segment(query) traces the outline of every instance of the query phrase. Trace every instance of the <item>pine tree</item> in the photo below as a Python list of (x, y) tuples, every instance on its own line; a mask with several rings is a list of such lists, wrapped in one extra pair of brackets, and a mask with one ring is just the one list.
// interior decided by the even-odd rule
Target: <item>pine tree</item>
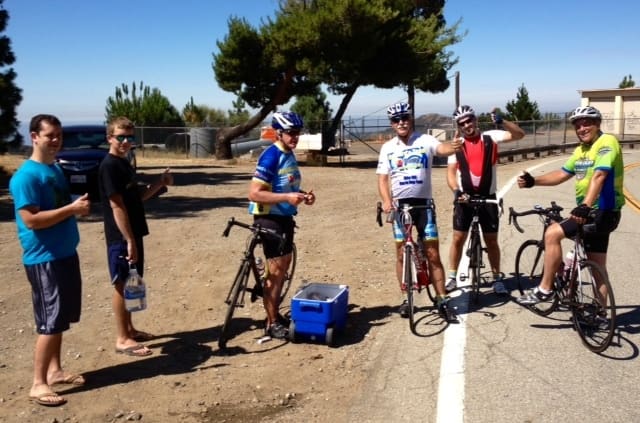
[[(0, 153), (5, 153), (9, 147), (16, 149), (22, 145), (23, 139), (22, 135), (18, 133), (17, 107), (22, 100), (21, 90), (15, 85), (16, 73), (10, 66), (15, 62), (15, 57), (11, 47), (10, 39), (4, 35), (0, 35)], [(3, 6), (4, 0), (0, 0), (0, 34), (4, 34), (10, 16)]]
[(538, 107), (537, 102), (532, 102), (530, 101), (528, 92), (523, 83), (517, 92), (516, 100), (513, 100), (507, 103), (506, 108), (508, 114), (507, 119), (515, 121), (521, 121), (540, 120), (542, 117)]

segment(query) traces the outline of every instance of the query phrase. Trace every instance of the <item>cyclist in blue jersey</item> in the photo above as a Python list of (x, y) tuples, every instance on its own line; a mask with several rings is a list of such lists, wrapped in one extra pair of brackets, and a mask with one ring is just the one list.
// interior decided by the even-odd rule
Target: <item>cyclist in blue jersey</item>
[(276, 141), (263, 152), (259, 158), (249, 189), (249, 213), (254, 215), (254, 222), (285, 236), (285, 242), (282, 246), (278, 239), (266, 237), (263, 241), (263, 247), (268, 266), (268, 271), (264, 285), (263, 302), (267, 317), (265, 332), (273, 338), (284, 339), (288, 336), (287, 326), (278, 312), (280, 295), (284, 278), (292, 257), (293, 241), (295, 223), (294, 219), (299, 204), (313, 205), (316, 198), (312, 191), (304, 192), (300, 190), (301, 176), (294, 152), (303, 126), (302, 118), (298, 114), (291, 112), (275, 112), (272, 119), (272, 126), (276, 131)]
[[(407, 203), (411, 205), (430, 206), (430, 213), (425, 209), (415, 209), (411, 211), (419, 239), (423, 241), (428, 262), (430, 274), (437, 296), (437, 307), (444, 319), (451, 323), (459, 322), (455, 313), (449, 306), (444, 284), (444, 269), (440, 257), (436, 218), (436, 208), (432, 196), (432, 183), (431, 179), (433, 156), (445, 156), (453, 154), (461, 147), (460, 139), (450, 143), (442, 143), (433, 136), (414, 132), (410, 105), (402, 101), (392, 105), (386, 111), (396, 136), (384, 144), (381, 148), (376, 172), (378, 176), (378, 188), (384, 212), (390, 213), (399, 203)], [(402, 292), (402, 249), (404, 234), (398, 222), (394, 220), (393, 229), (396, 247), (396, 274)], [(408, 317), (410, 309), (405, 299), (397, 311), (403, 317)], [(425, 230), (430, 225), (430, 231)]]

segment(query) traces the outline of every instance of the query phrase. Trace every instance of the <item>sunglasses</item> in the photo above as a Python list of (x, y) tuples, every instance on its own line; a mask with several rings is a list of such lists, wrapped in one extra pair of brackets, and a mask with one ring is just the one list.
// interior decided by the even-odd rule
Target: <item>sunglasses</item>
[(458, 125), (462, 127), (473, 121), (473, 118), (471, 118), (463, 121), (459, 121), (458, 124)]
[(411, 119), (411, 115), (409, 114), (400, 114), (402, 115), (395, 116), (389, 119), (394, 123), (398, 123), (401, 121), (408, 121)]
[(131, 143), (135, 142), (135, 136), (133, 135), (114, 135), (114, 138), (120, 143), (124, 142), (125, 140)]
[(293, 137), (294, 136), (299, 136), (301, 132), (300, 130), (285, 130), (283, 132)]

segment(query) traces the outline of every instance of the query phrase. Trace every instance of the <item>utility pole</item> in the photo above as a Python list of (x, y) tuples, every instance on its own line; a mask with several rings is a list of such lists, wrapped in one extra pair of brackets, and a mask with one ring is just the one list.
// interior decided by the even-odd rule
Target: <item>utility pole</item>
[(455, 83), (454, 81), (455, 87), (455, 104), (457, 109), (460, 105), (460, 72), (456, 70), (455, 75)]

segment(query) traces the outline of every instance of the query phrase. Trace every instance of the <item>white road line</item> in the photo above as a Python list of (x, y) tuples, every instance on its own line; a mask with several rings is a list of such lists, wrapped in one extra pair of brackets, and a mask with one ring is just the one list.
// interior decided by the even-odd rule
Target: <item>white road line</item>
[[(451, 325), (445, 330), (441, 360), (436, 417), (437, 423), (464, 423), (464, 410), (465, 380), (464, 376), (466, 335), (466, 322), (470, 296), (469, 287), (469, 277), (463, 283), (459, 280), (462, 268), (467, 273), (468, 265), (468, 258), (464, 253), (459, 266), (457, 295), (451, 299), (460, 317), (460, 323)], [(498, 198), (502, 198), (517, 182), (518, 174), (510, 179), (506, 184), (497, 194)], [(527, 169), (531, 171), (555, 161), (566, 159), (557, 159), (550, 161), (545, 161)]]

